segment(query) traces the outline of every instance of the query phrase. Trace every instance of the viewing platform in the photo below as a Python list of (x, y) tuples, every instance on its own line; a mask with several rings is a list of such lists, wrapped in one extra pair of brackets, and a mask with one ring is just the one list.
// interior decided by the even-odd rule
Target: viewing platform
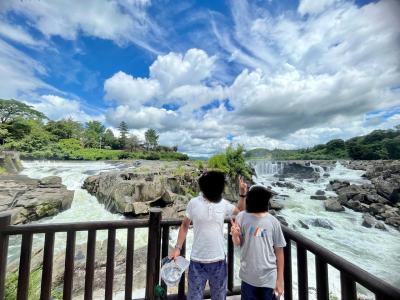
[[(68, 300), (73, 299), (73, 286), (76, 236), (77, 232), (87, 232), (87, 252), (85, 256), (86, 261), (84, 299), (93, 299), (93, 289), (95, 277), (94, 271), (96, 260), (95, 252), (96, 234), (99, 230), (108, 230), (106, 270), (104, 293), (104, 299), (113, 299), (113, 284), (115, 265), (116, 229), (127, 229), (126, 256), (124, 299), (132, 300), (134, 266), (133, 262), (134, 252), (135, 230), (139, 228), (148, 228), (147, 260), (145, 298), (143, 299), (186, 299), (186, 275), (182, 276), (177, 292), (162, 298), (156, 298), (155, 288), (160, 282), (160, 259), (168, 255), (170, 228), (180, 226), (181, 220), (162, 220), (162, 214), (160, 209), (153, 208), (148, 219), (136, 219), (111, 221), (47, 224), (10, 225), (10, 216), (0, 215), (0, 300), (5, 299), (5, 290), (9, 237), (15, 235), (22, 236), (16, 300), (24, 300), (28, 298), (33, 235), (40, 233), (45, 235), (43, 258), (43, 268), (40, 289), (40, 300), (52, 300), (51, 296), (55, 233), (63, 232), (67, 233), (64, 277), (63, 286), (63, 299)], [(400, 289), (394, 287), (382, 280), (358, 267), (301, 235), (288, 227), (282, 226), (287, 243), (284, 249), (285, 259), (284, 280), (284, 300), (292, 300), (296, 293), (299, 300), (309, 300), (308, 270), (307, 255), (311, 252), (315, 257), (316, 293), (317, 300), (330, 300), (330, 294), (328, 280), (328, 265), (337, 269), (340, 273), (341, 300), (357, 300), (356, 283), (361, 285), (373, 293), (376, 300), (400, 300)], [(227, 250), (228, 272), (228, 296), (233, 296), (227, 299), (239, 299), (240, 287), (234, 285), (234, 245), (228, 237)], [(292, 273), (292, 248), (295, 244), (297, 251), (297, 274)], [(293, 276), (297, 276), (297, 289), (293, 285)], [(184, 257), (186, 248), (184, 243), (181, 253)], [(228, 231), (229, 237), (230, 221), (226, 220)], [(206, 290), (205, 300), (211, 296)], [(164, 283), (160, 284), (168, 291)]]

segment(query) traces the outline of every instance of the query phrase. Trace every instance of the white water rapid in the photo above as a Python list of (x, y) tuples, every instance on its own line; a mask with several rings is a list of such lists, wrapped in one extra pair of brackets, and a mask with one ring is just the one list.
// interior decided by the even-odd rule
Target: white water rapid
[[(277, 197), (277, 201), (285, 207), (279, 212), (286, 220), (292, 228), (319, 244), (376, 276), (396, 286), (400, 286), (400, 232), (390, 226), (386, 226), (388, 230), (384, 231), (373, 228), (362, 227), (362, 213), (356, 212), (346, 208), (344, 212), (327, 212), (323, 205), (323, 201), (311, 200), (310, 196), (315, 194), (316, 190), (325, 190), (329, 181), (335, 179), (348, 181), (353, 184), (361, 184), (369, 182), (361, 177), (364, 171), (351, 170), (338, 163), (328, 171), (330, 178), (323, 177), (315, 183), (285, 177), (285, 181), (305, 189), (299, 193), (293, 189), (273, 187), (273, 190), (287, 197)], [(282, 173), (283, 163), (260, 160), (251, 163), (257, 173), (253, 181), (266, 186), (270, 186), (279, 179), (273, 175)], [(334, 230), (311, 226), (307, 229), (300, 227), (299, 220), (306, 221), (316, 218), (324, 219), (333, 225)], [(330, 281), (330, 289), (335, 295), (340, 295), (339, 273), (331, 267), (329, 271)], [(314, 256), (308, 252), (310, 297), (315, 292)], [(326, 172), (319, 166), (311, 165), (321, 175)], [(326, 196), (335, 196), (334, 192), (326, 191)], [(293, 263), (293, 275), (298, 273)], [(295, 247), (293, 249), (293, 259), (295, 259)], [(360, 288), (361, 294), (365, 292)], [(296, 276), (292, 276), (295, 281)]]
[[(312, 240), (377, 276), (396, 286), (400, 286), (400, 232), (389, 227), (387, 231), (362, 227), (362, 214), (348, 209), (341, 213), (324, 211), (323, 201), (311, 200), (309, 195), (314, 195), (317, 190), (324, 190), (331, 179), (346, 180), (355, 184), (361, 184), (366, 181), (361, 177), (363, 172), (348, 169), (337, 163), (329, 172), (330, 178), (323, 177), (316, 183), (297, 180), (293, 178), (286, 178), (287, 181), (305, 189), (301, 192), (297, 192), (293, 189), (273, 187), (278, 193), (288, 197), (280, 197), (277, 201), (284, 205), (284, 209), (278, 213), (286, 218), (290, 226)], [(103, 171), (116, 170), (125, 166), (121, 164), (98, 162), (84, 162), (34, 161), (32, 162), (23, 162), (24, 168), (22, 173), (32, 178), (41, 178), (54, 175), (59, 176), (68, 189), (75, 190), (75, 194), (71, 208), (53, 217), (41, 220), (40, 223), (55, 223), (123, 219), (121, 215), (111, 213), (106, 210), (103, 204), (99, 204), (95, 197), (80, 188), (87, 176), (97, 174)], [(252, 164), (257, 174), (254, 178), (255, 182), (268, 186), (279, 178), (273, 176), (282, 172), (283, 163), (264, 161), (257, 161)], [(299, 224), (299, 220), (307, 221), (316, 218), (321, 218), (329, 221), (334, 226), (334, 230), (310, 226), (310, 229), (304, 229)], [(331, 267), (329, 271), (330, 281), (330, 291), (340, 299), (340, 290), (339, 273)], [(310, 299), (315, 299), (315, 285), (314, 258), (309, 252), (309, 275)], [(10, 260), (19, 258), (20, 240), (10, 239)], [(147, 245), (147, 231), (136, 231), (135, 248)], [(65, 249), (65, 234), (56, 234), (56, 250), (61, 251)], [(293, 283), (296, 289), (296, 253), (294, 247), (292, 251), (293, 267)], [(126, 241), (126, 230), (117, 230), (117, 238), (123, 245)], [(35, 235), (34, 246), (39, 247), (43, 246), (43, 235)], [(87, 233), (77, 233), (77, 244), (86, 242)], [(236, 248), (235, 270), (237, 274), (239, 268), (239, 254)], [(98, 232), (97, 240), (107, 239), (107, 232)], [(189, 232), (187, 243), (190, 250), (193, 234)], [(325, 172), (320, 166), (314, 165), (313, 168), (321, 174)], [(172, 244), (176, 239), (177, 231), (171, 230)], [(134, 294), (139, 297), (143, 296), (143, 290), (137, 290)], [(326, 195), (335, 195), (332, 191)], [(237, 285), (239, 280), (236, 273), (236, 279)], [(187, 256), (191, 255), (188, 250)]]

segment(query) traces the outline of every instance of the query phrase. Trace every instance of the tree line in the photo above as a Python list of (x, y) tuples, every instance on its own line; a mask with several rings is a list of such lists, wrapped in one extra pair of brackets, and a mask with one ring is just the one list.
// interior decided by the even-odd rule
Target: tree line
[(400, 125), (396, 125), (393, 129), (381, 130), (375, 130), (364, 136), (357, 136), (345, 141), (342, 139), (334, 139), (324, 144), (320, 144), (310, 148), (291, 150), (287, 150), (277, 149), (271, 150), (260, 148), (247, 151), (245, 155), (246, 158), (264, 158), (276, 160), (328, 160), (343, 159), (366, 160), (393, 159), (400, 159)]
[(99, 121), (93, 120), (83, 123), (68, 118), (56, 121), (50, 120), (42, 113), (30, 106), (16, 100), (6, 100), (0, 99), (0, 144), (2, 148), (20, 151), (23, 157), (28, 158), (82, 159), (114, 159), (133, 158), (156, 159), (187, 159), (186, 155), (177, 152), (178, 146), (170, 147), (159, 145), (159, 136), (155, 129), (150, 128), (145, 133), (145, 138), (143, 142), (138, 136), (129, 133), (128, 124), (123, 120), (119, 125), (119, 135), (115, 135), (111, 129), (107, 128)]

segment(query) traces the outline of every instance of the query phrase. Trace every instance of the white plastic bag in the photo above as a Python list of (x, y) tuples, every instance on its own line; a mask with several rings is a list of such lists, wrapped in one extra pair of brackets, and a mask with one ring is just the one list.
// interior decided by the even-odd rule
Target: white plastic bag
[(183, 273), (188, 267), (190, 263), (190, 262), (183, 257), (182, 256), (178, 256), (175, 260), (171, 260), (170, 258), (166, 257), (162, 260), (162, 264), (163, 264), (160, 272), (162, 280), (166, 283), (166, 285), (170, 287), (178, 285), (178, 284)]

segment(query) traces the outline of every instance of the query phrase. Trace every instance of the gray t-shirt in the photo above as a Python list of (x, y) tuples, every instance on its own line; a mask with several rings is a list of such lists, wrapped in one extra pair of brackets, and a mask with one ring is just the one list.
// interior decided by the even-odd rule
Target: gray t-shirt
[(258, 217), (250, 213), (243, 211), (236, 216), (236, 221), (241, 228), (241, 265), (239, 275), (241, 279), (247, 283), (257, 287), (264, 287), (275, 288), (277, 276), (276, 255), (275, 257), (274, 247), (285, 247), (286, 243), (282, 232), (280, 222), (273, 216), (269, 214), (263, 217)]

